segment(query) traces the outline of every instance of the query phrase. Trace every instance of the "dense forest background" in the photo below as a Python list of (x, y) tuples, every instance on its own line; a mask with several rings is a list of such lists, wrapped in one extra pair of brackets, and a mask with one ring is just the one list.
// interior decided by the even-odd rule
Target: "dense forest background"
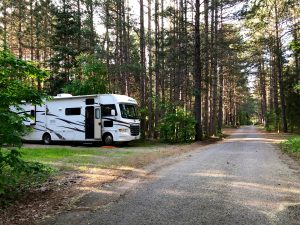
[[(38, 78), (23, 78), (22, 82), (26, 82), (50, 95), (66, 92), (73, 94), (115, 93), (128, 95), (137, 99), (140, 105), (142, 136), (150, 138), (190, 139), (193, 135), (198, 140), (221, 133), (222, 126), (236, 126), (255, 122), (264, 124), (268, 130), (293, 131), (300, 131), (300, 94), (299, 55), (300, 51), (299, 30), (300, 2), (296, 0), (253, 0), (249, 1), (227, 0), (85, 0), (1, 0), (0, 11), (1, 51), (10, 51), (20, 59), (34, 61), (36, 65), (49, 71), (49, 76), (43, 81)], [(183, 130), (194, 130), (195, 132), (179, 133)]]

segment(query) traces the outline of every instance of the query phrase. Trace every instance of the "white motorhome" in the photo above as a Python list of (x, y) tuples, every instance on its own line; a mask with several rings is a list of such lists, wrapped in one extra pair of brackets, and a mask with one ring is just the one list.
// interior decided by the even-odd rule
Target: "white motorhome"
[(32, 127), (32, 132), (22, 138), (26, 141), (43, 141), (44, 144), (49, 144), (53, 141), (67, 141), (87, 143), (103, 141), (106, 145), (110, 145), (114, 142), (127, 142), (140, 139), (140, 121), (137, 114), (137, 102), (132, 98), (124, 95), (108, 94), (102, 94), (75, 96), (68, 94), (60, 94), (45, 102), (40, 106), (36, 106), (28, 104), (21, 105), (22, 111), (18, 113), (26, 113), (31, 115), (30, 119), (24, 122), (26, 126)]

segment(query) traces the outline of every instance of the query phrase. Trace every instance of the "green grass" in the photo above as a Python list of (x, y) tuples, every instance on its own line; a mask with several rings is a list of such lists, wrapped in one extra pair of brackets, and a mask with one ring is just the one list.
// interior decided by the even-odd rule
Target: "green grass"
[[(108, 148), (98, 147), (64, 147), (54, 145), (45, 147), (46, 146), (40, 146), (28, 148), (25, 147), (20, 149), (22, 157), (25, 161), (42, 163), (58, 170), (77, 170), (82, 171), (87, 170), (90, 168), (108, 168), (130, 167), (134, 168), (143, 166), (154, 161), (162, 157), (166, 157), (181, 152), (178, 148), (174, 148), (167, 144), (156, 142), (147, 143), (139, 142), (132, 144), (131, 142), (129, 146)], [(184, 147), (186, 144), (179, 145)]]
[(291, 138), (290, 138), (286, 141), (282, 143), (282, 147), (284, 151), (292, 153), (300, 154), (300, 136), (296, 136)]
[(78, 167), (86, 166), (103, 167), (103, 166), (107, 167), (107, 162), (112, 163), (117, 159), (127, 157), (137, 153), (129, 149), (123, 148), (113, 148), (109, 149), (101, 148), (54, 148), (23, 148), (19, 151), (22, 153), (22, 158), (26, 161), (40, 162), (45, 164), (63, 169), (69, 168), (70, 169), (75, 169)]
[(83, 157), (83, 158), (98, 155), (111, 157), (119, 155), (130, 154), (130, 151), (125, 151), (121, 152), (119, 151), (115, 151), (115, 149), (108, 149), (110, 150), (102, 149), (84, 149), (78, 148), (80, 149), (72, 148), (22, 148), (21, 151), (23, 154), (23, 158), (26, 160), (36, 160), (49, 161), (67, 158), (70, 158), (75, 156), (80, 158)]

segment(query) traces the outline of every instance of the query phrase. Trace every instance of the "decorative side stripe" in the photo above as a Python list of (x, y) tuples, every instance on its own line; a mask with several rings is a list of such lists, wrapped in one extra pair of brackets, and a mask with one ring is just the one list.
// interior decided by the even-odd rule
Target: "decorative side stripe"
[(116, 124), (118, 123), (114, 124), (115, 125), (117, 125), (129, 128), (131, 127), (123, 124)]
[(45, 132), (43, 131), (46, 131), (38, 128), (36, 128), (34, 127), (33, 129), (36, 130)]
[[(22, 114), (26, 114), (27, 112), (27, 114), (31, 113), (31, 110), (27, 110), (25, 111), (18, 112), (15, 114), (19, 114), (17, 115)], [(39, 113), (40, 112), (45, 113), (45, 111), (35, 111), (35, 113)]]
[(58, 138), (62, 140), (66, 140), (63, 136), (53, 130), (46, 127), (46, 129), (47, 129), (55, 134)]
[(85, 123), (84, 122), (76, 121), (78, 123), (83, 124), (81, 125), (85, 126)]
[[(58, 116), (50, 113), (47, 113), (47, 116), (53, 116), (57, 118), (54, 118), (60, 120), (69, 124), (72, 124), (80, 126), (84, 126), (86, 124), (83, 123), (81, 124), (77, 122), (73, 122), (68, 120), (59, 118)], [(44, 113), (41, 115), (45, 115), (45, 113)]]
[(84, 133), (86, 132), (77, 128), (66, 127), (64, 126), (58, 126), (60, 127), (72, 130), (77, 131)]
[(82, 124), (76, 123), (68, 120), (62, 119), (57, 117), (56, 119), (60, 120), (67, 123), (76, 125), (80, 126), (84, 126)]
[(121, 123), (128, 125), (130, 125), (130, 123), (121, 121), (118, 120), (105, 117), (102, 117), (102, 119), (104, 119), (116, 122)]

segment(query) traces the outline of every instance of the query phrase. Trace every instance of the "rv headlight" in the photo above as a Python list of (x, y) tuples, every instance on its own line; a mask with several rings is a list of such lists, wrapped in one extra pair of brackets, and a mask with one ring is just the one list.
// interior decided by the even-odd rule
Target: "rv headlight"
[(126, 133), (130, 130), (126, 129), (119, 129), (117, 130), (121, 133)]

